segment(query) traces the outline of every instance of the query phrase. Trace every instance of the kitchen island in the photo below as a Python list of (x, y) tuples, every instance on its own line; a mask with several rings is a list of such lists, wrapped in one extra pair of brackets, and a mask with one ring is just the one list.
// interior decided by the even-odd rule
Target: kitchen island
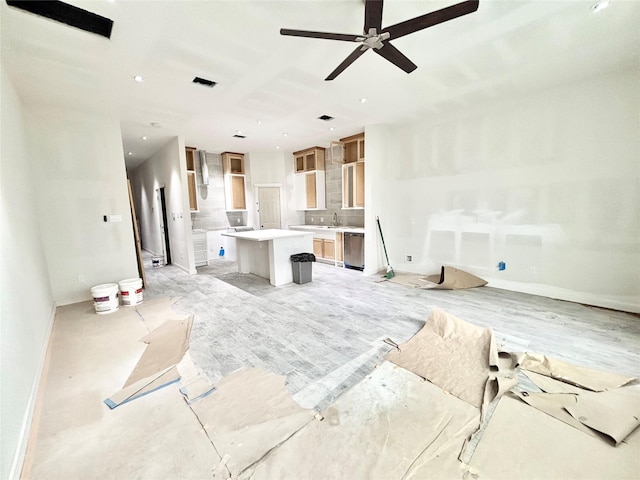
[(221, 235), (236, 238), (237, 242), (237, 252), (238, 272), (243, 273), (250, 273), (268, 279), (272, 285), (277, 286), (288, 283), (293, 282), (293, 274), (290, 256), (294, 254), (313, 252), (313, 233), (291, 230), (267, 229), (263, 230), (240, 232), (229, 232)]

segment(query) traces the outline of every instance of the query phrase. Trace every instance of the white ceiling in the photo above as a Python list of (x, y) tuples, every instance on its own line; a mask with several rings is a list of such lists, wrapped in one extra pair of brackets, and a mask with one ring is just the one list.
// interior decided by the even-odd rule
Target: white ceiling
[[(182, 135), (187, 145), (213, 152), (276, 151), (277, 146), (287, 152), (330, 141), (362, 131), (365, 125), (423, 118), (480, 103), (491, 102), (614, 69), (640, 65), (640, 1), (613, 0), (609, 8), (595, 15), (589, 10), (595, 0), (480, 1), (479, 11), (396, 40), (392, 43), (419, 67), (408, 75), (378, 55), (367, 52), (333, 82), (323, 80), (355, 47), (353, 43), (279, 36), (280, 28), (359, 34), (363, 27), (364, 5), (361, 0), (284, 1), (268, 0), (199, 1), (67, 0), (71, 4), (115, 20), (110, 40), (2, 5), (0, 9), (2, 32), (2, 61), (24, 102), (115, 114), (120, 119), (125, 153), (128, 167), (149, 158), (173, 136)], [(454, 4), (458, 1), (384, 1), (383, 27)], [(218, 82), (212, 90), (192, 83), (195, 75)], [(325, 113), (336, 118), (328, 123), (316, 119)], [(146, 81), (136, 84), (132, 76), (142, 74)], [(247, 139), (232, 138), (238, 129)]]

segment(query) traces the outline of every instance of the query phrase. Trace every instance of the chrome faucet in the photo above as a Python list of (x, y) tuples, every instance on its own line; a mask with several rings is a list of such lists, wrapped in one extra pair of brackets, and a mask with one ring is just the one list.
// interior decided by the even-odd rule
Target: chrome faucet
[(333, 217), (333, 222), (332, 220), (333, 226), (338, 226), (338, 220), (337, 213), (334, 212)]

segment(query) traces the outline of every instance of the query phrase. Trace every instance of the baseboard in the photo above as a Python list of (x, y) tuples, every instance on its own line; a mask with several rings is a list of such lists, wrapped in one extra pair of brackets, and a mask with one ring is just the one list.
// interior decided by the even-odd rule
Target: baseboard
[(613, 298), (609, 296), (570, 290), (543, 284), (514, 282), (500, 279), (484, 278), (489, 281), (488, 286), (496, 288), (535, 295), (598, 307), (633, 313), (640, 313), (640, 303), (632, 298)]
[(48, 349), (57, 307), (57, 302), (53, 302), (48, 324), (38, 364), (38, 369), (35, 375), (20, 434), (18, 441), (18, 445), (11, 467), (9, 477), (10, 480), (19, 480), (21, 475), (25, 460), (33, 423), (34, 415), (38, 399), (46, 362)]

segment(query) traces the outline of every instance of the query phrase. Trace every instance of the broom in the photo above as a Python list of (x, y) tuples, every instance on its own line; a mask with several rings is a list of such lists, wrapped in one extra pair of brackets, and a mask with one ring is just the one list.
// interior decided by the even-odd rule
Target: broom
[(394, 273), (393, 269), (390, 264), (382, 231), (381, 225), (378, 216), (376, 216), (376, 220), (378, 227), (383, 246), (387, 263), (387, 267), (386, 278), (389, 279), (393, 278), (395, 274)]

